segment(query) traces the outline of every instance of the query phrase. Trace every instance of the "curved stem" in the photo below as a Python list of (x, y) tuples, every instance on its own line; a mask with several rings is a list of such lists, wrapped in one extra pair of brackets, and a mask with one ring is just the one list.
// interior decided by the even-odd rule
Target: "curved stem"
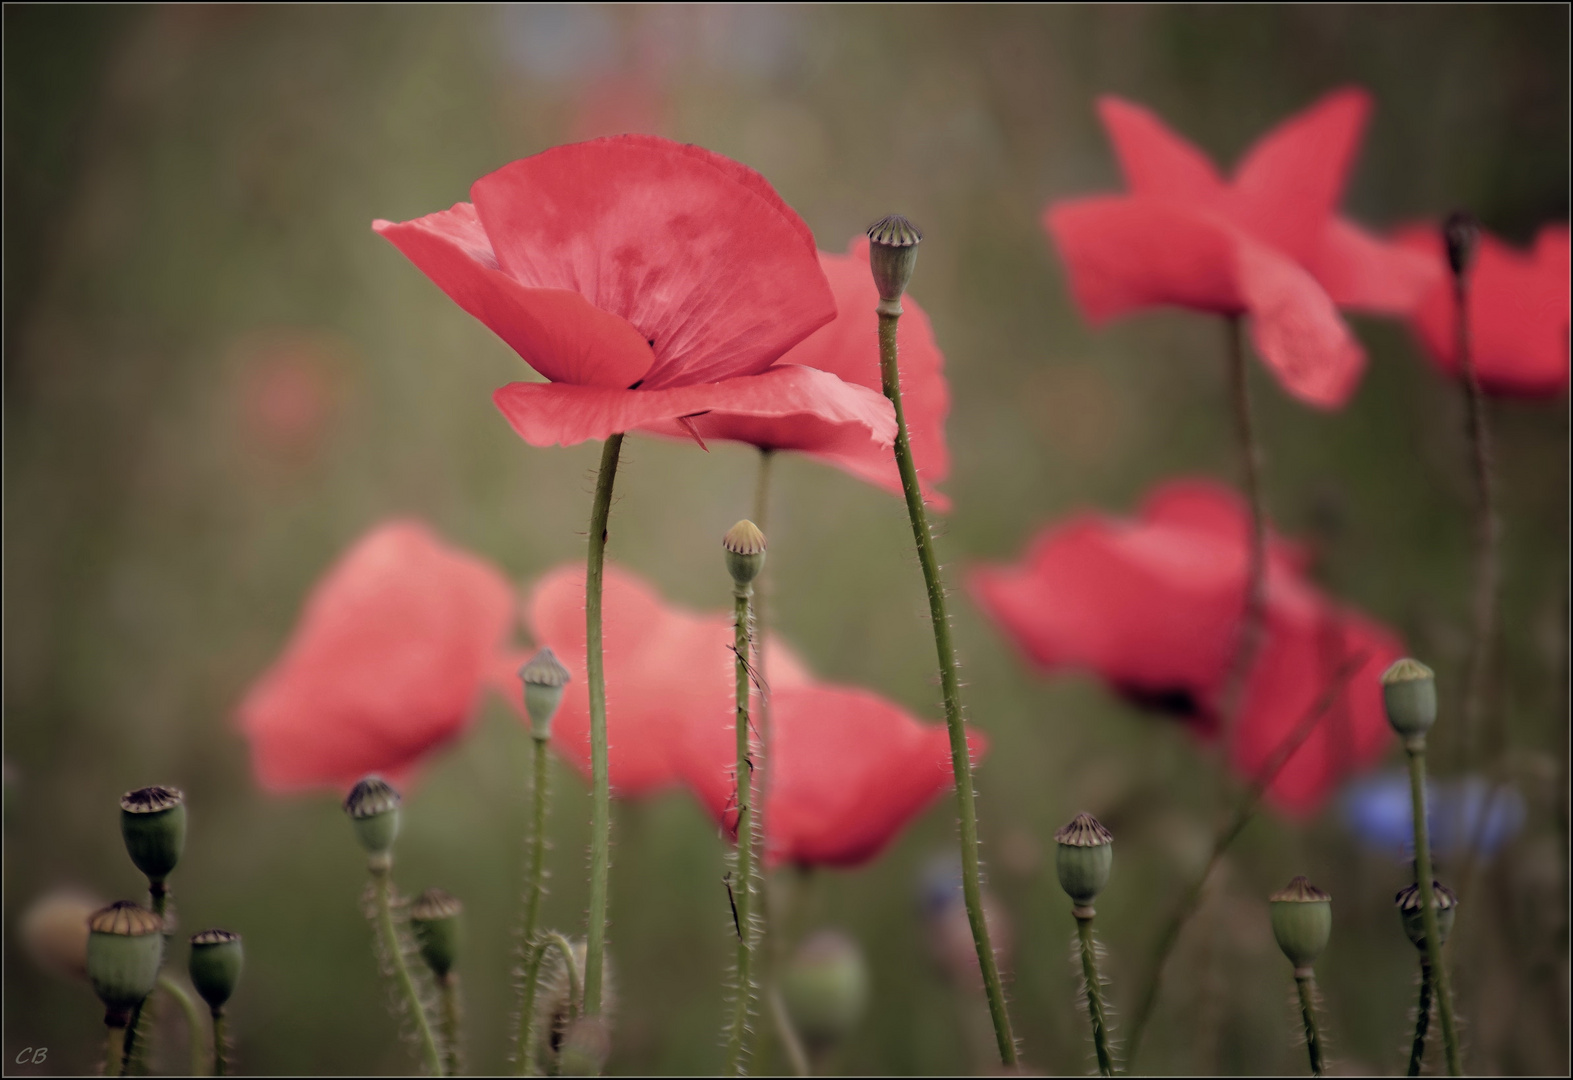
[(1005, 1000), (1003, 987), (982, 906), (981, 876), (971, 756), (967, 745), (957, 669), (945, 601), (945, 593), (904, 419), (898, 362), (897, 331), (900, 314), (899, 303), (881, 302), (878, 312), (883, 391), (894, 407), (897, 423), (895, 452), (915, 542), (924, 574), (939, 665), (956, 788), (964, 897), (987, 997), (1000, 1058), (1004, 1065), (1016, 1065), (1017, 1051)]
[(371, 871), (373, 877), (379, 926), (397, 980), (415, 1021), (422, 1052), (428, 1067), (434, 1076), (444, 1076), (441, 1057), (424, 1008), (409, 970), (392, 914), (388, 868), (373, 867)]
[(579, 976), (571, 945), (560, 933), (550, 932), (528, 946), (526, 968), (526, 986), (530, 989), (529, 1010), (520, 1016), (521, 1034), (515, 1076), (532, 1076), (535, 1052), (535, 1028), (534, 1003), (535, 989), (539, 984), (540, 969), (549, 950), (555, 947), (562, 956), (569, 988), (570, 1017), (577, 1017), (579, 994)]
[(461, 1055), (461, 1028), (458, 995), (458, 974), (450, 970), (439, 981), (442, 1009), (443, 1037), (446, 1075), (451, 1077), (459, 1074)]
[(1423, 954), (1420, 960), (1420, 986), (1415, 1029), (1406, 1076), (1420, 1077), (1430, 1020), (1432, 993), (1432, 981), (1428, 958)]
[(1436, 915), (1432, 867), (1429, 847), (1425, 774), (1426, 738), (1421, 735), (1407, 739), (1405, 747), (1409, 763), (1417, 883), (1421, 899), (1427, 958), (1434, 981), (1434, 991), (1443, 1032), (1444, 1046), (1449, 1076), (1458, 1076), (1462, 1074), (1447, 971), (1441, 961), (1441, 948)]
[(1245, 356), (1241, 334), (1241, 318), (1236, 315), (1226, 319), (1228, 345), (1227, 356), (1232, 408), (1241, 459), (1245, 491), (1251, 517), (1244, 608), (1231, 662), (1219, 700), (1221, 722), (1227, 731), (1235, 725), (1261, 641), (1266, 602), (1266, 523), (1261, 481), (1261, 448), (1256, 438), (1249, 394)]
[(726, 1075), (744, 1076), (747, 1070), (749, 1021), (753, 997), (752, 961), (755, 932), (752, 901), (754, 890), (753, 846), (755, 830), (753, 768), (751, 755), (749, 710), (751, 693), (750, 658), (751, 652), (750, 611), (751, 585), (735, 589), (735, 625), (734, 642), (736, 685), (736, 710), (735, 717), (737, 833), (735, 872), (731, 885), (737, 933), (736, 960), (736, 993), (728, 1036)]
[(1078, 908), (1075, 912), (1084, 979), (1086, 987), (1089, 1015), (1100, 1077), (1112, 1077), (1114, 1072), (1108, 1041), (1107, 1029), (1101, 982), (1097, 965), (1096, 948), (1092, 930), (1093, 912), (1091, 908)]
[(191, 1066), (191, 1075), (200, 1076), (205, 1063), (205, 1057), (202, 1037), (203, 1029), (200, 1012), (189, 994), (177, 983), (167, 975), (161, 974), (158, 979), (157, 986), (175, 1000), (183, 1012), (188, 1029), (189, 1051)]
[(586, 584), (586, 658), (590, 712), (590, 736), (592, 771), (591, 872), (584, 985), (586, 1013), (594, 1015), (600, 1014), (608, 902), (610, 830), (610, 805), (602, 624), (602, 606), (605, 549), (611, 498), (623, 436), (620, 432), (606, 439), (598, 472), (590, 526)]
[(1315, 1078), (1323, 1075), (1323, 1049), (1316, 1017), (1314, 999), (1314, 978), (1310, 968), (1296, 969), (1295, 975), (1304, 1026), (1311, 1073)]

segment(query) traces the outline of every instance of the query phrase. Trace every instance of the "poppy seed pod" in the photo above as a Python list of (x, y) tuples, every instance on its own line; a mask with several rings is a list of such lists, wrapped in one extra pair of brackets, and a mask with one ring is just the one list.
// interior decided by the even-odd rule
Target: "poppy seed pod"
[(1462, 276), (1472, 267), (1479, 239), (1479, 224), (1468, 211), (1455, 211), (1448, 216), (1442, 229), (1449, 267), (1455, 276)]
[(821, 930), (808, 937), (796, 951), (783, 975), (781, 988), (785, 1006), (799, 1035), (814, 1048), (826, 1048), (846, 1038), (856, 1027), (865, 1012), (869, 995), (869, 975), (862, 953), (855, 941), (837, 930)]
[(766, 537), (752, 521), (745, 519), (736, 523), (723, 537), (723, 547), (726, 553), (726, 564), (736, 586), (740, 589), (749, 586), (762, 570), (766, 555)]
[(344, 808), (351, 819), (359, 842), (370, 856), (388, 856), (399, 831), (401, 797), (393, 787), (377, 776), (368, 776), (357, 783), (346, 798)]
[(440, 978), (446, 976), (455, 963), (462, 939), (462, 902), (440, 888), (429, 888), (419, 896), (409, 911), (411, 927), (419, 945), (422, 957), (432, 972)]
[(106, 1020), (115, 1026), (123, 1026), (129, 1010), (143, 1000), (154, 988), (163, 957), (163, 922), (157, 914), (129, 901), (119, 901), (95, 912), (88, 921), (87, 969), (96, 992), (106, 1007)]
[[(1411, 942), (1423, 952), (1427, 949), (1423, 915), (1423, 900), (1417, 884), (1411, 884), (1398, 892), (1395, 897), (1395, 905), (1399, 911), (1405, 932)], [(1455, 918), (1458, 898), (1451, 889), (1437, 881), (1433, 880), (1433, 902), (1440, 946), (1445, 945)]]
[(1389, 723), (1395, 732), (1405, 739), (1425, 735), (1435, 722), (1437, 713), (1437, 703), (1434, 673), (1425, 665), (1411, 658), (1403, 658), (1391, 665), (1381, 676), (1384, 704)]
[(215, 1013), (219, 1012), (233, 994), (242, 971), (244, 959), (241, 935), (222, 929), (210, 929), (194, 935), (190, 940), (189, 975), (195, 988)]
[(129, 792), (121, 797), (121, 829), (127, 851), (134, 864), (154, 884), (162, 883), (177, 865), (184, 847), (187, 819), (183, 793), (177, 787), (155, 786)]
[[(889, 215), (870, 226), (867, 231), (870, 242), (870, 263), (872, 273), (882, 304), (898, 302), (907, 287), (915, 267), (918, 246), (922, 238), (921, 230), (901, 215)], [(899, 306), (890, 314), (900, 314)]]
[(522, 682), (525, 706), (532, 725), (532, 736), (538, 740), (550, 740), (552, 720), (561, 702), (565, 686), (571, 679), (570, 671), (557, 659), (551, 647), (544, 647), (519, 669), (518, 674)]
[(1275, 937), (1281, 949), (1296, 969), (1309, 968), (1327, 945), (1332, 927), (1331, 898), (1329, 894), (1311, 884), (1305, 876), (1296, 876), (1287, 886), (1270, 897), (1271, 922)]
[(1091, 814), (1079, 813), (1071, 822), (1057, 831), (1055, 837), (1057, 842), (1056, 867), (1060, 885), (1078, 907), (1089, 906), (1108, 883), (1112, 865), (1112, 834)]

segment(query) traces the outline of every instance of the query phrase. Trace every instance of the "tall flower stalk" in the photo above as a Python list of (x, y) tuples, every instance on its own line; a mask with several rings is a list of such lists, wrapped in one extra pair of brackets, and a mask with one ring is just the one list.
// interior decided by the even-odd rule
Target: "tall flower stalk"
[(1229, 671), (1224, 683), (1219, 711), (1225, 728), (1231, 728), (1238, 720), (1249, 676), (1260, 646), (1266, 606), (1266, 517), (1261, 483), (1262, 451), (1256, 438), (1248, 384), (1240, 316), (1234, 314), (1225, 320), (1227, 340), (1227, 363), (1232, 409), (1242, 468), (1242, 477), (1250, 513), (1250, 525), (1246, 582), (1243, 610)]
[(904, 218), (892, 214), (869, 227), (871, 269), (881, 298), (877, 307), (883, 392), (893, 405), (897, 423), (895, 454), (928, 596), (949, 734), (959, 820), (963, 892), (1002, 1064), (1014, 1065), (1018, 1058), (1002, 984), (983, 909), (975, 799), (956, 662), (945, 601), (945, 593), (903, 414), (896, 331), (902, 311), (900, 300), (914, 268), (921, 232)]

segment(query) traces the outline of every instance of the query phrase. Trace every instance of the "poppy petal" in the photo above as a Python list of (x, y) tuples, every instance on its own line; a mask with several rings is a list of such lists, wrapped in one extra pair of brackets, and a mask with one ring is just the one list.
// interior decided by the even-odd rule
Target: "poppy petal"
[(1347, 402), (1359, 382), (1365, 363), (1365, 354), (1321, 285), (1303, 267), (1264, 245), (1242, 238), (1236, 247), (1237, 269), (1241, 290), (1251, 316), (1250, 333), (1257, 352), (1287, 391), (1307, 403), (1322, 408), (1338, 408)]
[(1097, 105), (1098, 113), (1113, 144), (1131, 194), (1201, 204), (1218, 201), (1224, 195), (1224, 184), (1213, 164), (1202, 152), (1170, 129), (1151, 110), (1111, 95), (1099, 98)]
[(1318, 249), (1305, 264), (1338, 307), (1361, 311), (1397, 315), (1408, 314), (1439, 281), (1441, 268), (1435, 261), (1396, 244), (1383, 241), (1344, 219), (1334, 217), (1322, 233)]

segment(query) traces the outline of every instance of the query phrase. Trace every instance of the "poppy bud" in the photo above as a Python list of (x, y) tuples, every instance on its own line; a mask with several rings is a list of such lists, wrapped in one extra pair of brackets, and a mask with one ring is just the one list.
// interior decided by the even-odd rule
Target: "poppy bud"
[(401, 797), (395, 789), (379, 777), (373, 775), (363, 779), (356, 784), (345, 800), (344, 809), (351, 819), (359, 842), (370, 856), (388, 858), (399, 830)]
[(1296, 876), (1287, 886), (1270, 897), (1271, 921), (1275, 937), (1281, 949), (1297, 970), (1310, 968), (1329, 941), (1332, 924), (1330, 895), (1310, 883), (1305, 876)]
[(241, 935), (226, 930), (210, 929), (195, 935), (190, 939), (189, 975), (194, 986), (215, 1013), (219, 1011), (233, 994), (243, 967), (244, 955)]
[(900, 314), (899, 300), (912, 276), (922, 235), (919, 229), (901, 215), (890, 215), (871, 225), (866, 232), (870, 240), (870, 262), (873, 277), (881, 299), (881, 310), (888, 304), (895, 308), (887, 314)]
[(1057, 831), (1055, 837), (1057, 844), (1056, 867), (1060, 885), (1078, 907), (1087, 907), (1099, 895), (1108, 882), (1112, 865), (1112, 835), (1094, 816), (1080, 812), (1071, 822)]
[(571, 679), (571, 673), (558, 660), (550, 647), (544, 647), (520, 668), (518, 674), (523, 684), (525, 708), (532, 722), (532, 736), (541, 741), (550, 740), (551, 722), (560, 704), (564, 687)]
[(563, 1035), (558, 1061), (559, 1073), (566, 1076), (600, 1076), (610, 1053), (610, 1034), (608, 1026), (602, 1017), (590, 1015), (571, 1021)]
[(1386, 670), (1381, 677), (1385, 710), (1390, 725), (1402, 738), (1423, 737), (1436, 721), (1437, 705), (1434, 672), (1419, 661), (1409, 658), (1404, 658), (1397, 661)]
[(829, 1047), (851, 1034), (863, 1016), (869, 996), (869, 976), (861, 950), (851, 938), (836, 930), (821, 930), (810, 936), (799, 946), (784, 973), (781, 984), (784, 1002), (796, 1030), (806, 1042), (817, 1048)]
[(106, 1007), (106, 1021), (113, 1026), (124, 1026), (131, 1009), (147, 997), (155, 985), (163, 957), (163, 922), (155, 913), (128, 901), (119, 901), (95, 912), (88, 920), (87, 969), (95, 990)]
[(161, 884), (174, 869), (182, 853), (186, 834), (187, 817), (183, 793), (174, 787), (154, 786), (126, 793), (121, 799), (121, 829), (126, 848), (134, 864), (154, 884)]
[(728, 530), (723, 539), (727, 566), (736, 586), (741, 589), (749, 585), (760, 573), (764, 564), (766, 549), (766, 538), (754, 523), (744, 518)]
[(1466, 211), (1456, 211), (1449, 215), (1443, 226), (1443, 236), (1449, 265), (1454, 276), (1461, 276), (1469, 270), (1473, 263), (1479, 239), (1479, 225), (1473, 216)]
[[(1423, 923), (1423, 900), (1417, 884), (1411, 884), (1398, 892), (1395, 897), (1395, 905), (1399, 911), (1406, 934), (1418, 950), (1425, 951), (1426, 945), (1425, 931)], [(1445, 944), (1454, 921), (1458, 900), (1456, 894), (1446, 886), (1433, 879), (1433, 900), (1439, 940), (1439, 947)]]
[(440, 978), (445, 977), (455, 963), (462, 938), (461, 914), (463, 909), (460, 901), (442, 889), (429, 888), (419, 896), (409, 911), (410, 922), (423, 958), (432, 972)]

